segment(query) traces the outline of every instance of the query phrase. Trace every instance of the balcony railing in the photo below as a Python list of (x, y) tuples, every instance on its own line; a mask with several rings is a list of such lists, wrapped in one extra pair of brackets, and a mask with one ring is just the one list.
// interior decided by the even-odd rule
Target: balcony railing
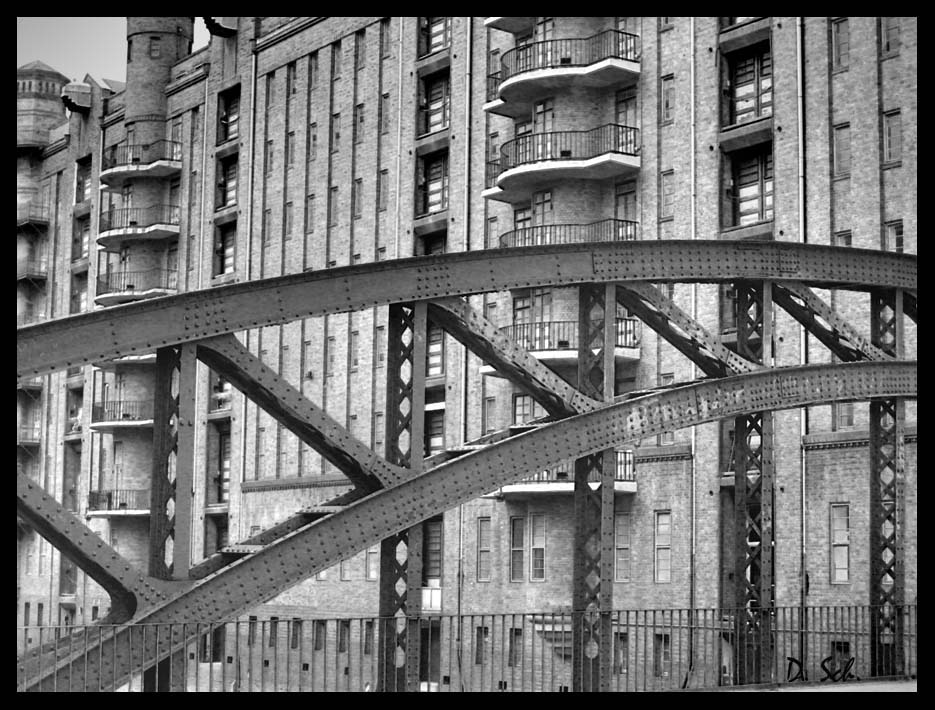
[(639, 151), (639, 132), (638, 128), (614, 124), (609, 124), (587, 131), (568, 131), (526, 134), (506, 142), (501, 148), (500, 173), (522, 165), (542, 161), (573, 160), (586, 160), (608, 153), (617, 153), (636, 155)]
[(500, 160), (495, 161), (489, 161), (486, 163), (485, 180), (485, 189), (490, 189), (497, 186), (497, 178), (501, 171), (500, 168)]
[[(578, 350), (578, 321), (544, 321), (542, 322), (515, 324), (500, 329), (520, 345), (531, 351), (556, 350)], [(641, 329), (640, 321), (635, 318), (621, 318), (616, 320), (615, 347), (638, 347), (640, 343)]]
[(589, 66), (605, 59), (623, 59), (631, 61), (638, 61), (640, 56), (640, 36), (616, 30), (606, 30), (590, 37), (578, 39), (561, 39), (533, 42), (507, 51), (501, 59), (500, 81), (504, 82), (510, 78), (525, 72), (542, 69), (577, 67)]
[(20, 424), (18, 428), (18, 442), (23, 443), (38, 443), (40, 439), (40, 428), (39, 424), (29, 423), (31, 424)]
[[(540, 472), (522, 480), (526, 482), (574, 482), (574, 463), (567, 462), (558, 466)], [(626, 451), (615, 451), (615, 469), (614, 480), (621, 482), (636, 482), (635, 459), (634, 451)], [(601, 477), (599, 473), (593, 472), (588, 475), (588, 482), (601, 482)]]
[(100, 233), (115, 229), (142, 228), (159, 224), (180, 225), (180, 207), (172, 205), (156, 205), (147, 207), (115, 209), (100, 213)]
[(177, 287), (177, 270), (159, 269), (152, 269), (140, 271), (125, 272), (121, 271), (108, 273), (98, 278), (97, 295), (116, 292), (145, 291), (156, 289), (173, 289)]
[(92, 408), (92, 422), (123, 421), (145, 421), (153, 418), (153, 402), (140, 400), (114, 400), (99, 404), (94, 404)]
[(565, 224), (545, 225), (516, 229), (499, 236), (499, 247), (503, 248), (575, 243), (617, 241), (631, 241), (639, 239), (639, 223), (634, 221), (611, 219), (607, 219), (585, 224)]
[(49, 220), (49, 211), (47, 206), (33, 203), (28, 204), (17, 208), (17, 224), (30, 223), (40, 223), (47, 224)]
[(497, 100), (499, 96), (499, 88), (501, 81), (501, 74), (499, 71), (488, 75), (487, 78), (487, 85), (486, 98), (487, 102)]
[(48, 271), (47, 260), (43, 257), (34, 257), (17, 263), (17, 279), (32, 278), (46, 278)]
[(159, 140), (149, 144), (123, 144), (114, 146), (105, 151), (102, 161), (102, 171), (125, 165), (145, 165), (161, 160), (181, 161), (182, 151), (180, 142), (165, 140)]
[(88, 509), (93, 511), (150, 510), (150, 491), (146, 489), (114, 489), (89, 492)]

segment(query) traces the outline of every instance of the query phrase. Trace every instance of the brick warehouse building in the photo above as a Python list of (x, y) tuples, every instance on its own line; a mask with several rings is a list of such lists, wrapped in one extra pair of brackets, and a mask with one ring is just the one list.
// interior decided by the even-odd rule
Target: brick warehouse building
[[(68, 79), (38, 61), (17, 72), (17, 325), (229, 283), (409, 256), (577, 241), (693, 239), (774, 240), (916, 253), (916, 18), (455, 17), (205, 18), (212, 35), (209, 47), (190, 53), (194, 18), (127, 18), (127, 82)], [(733, 419), (676, 431), (615, 453), (615, 610), (737, 607)], [(144, 353), (36, 379), (17, 388), (17, 464), (140, 569), (150, 567), (150, 513), (155, 355)], [(857, 402), (780, 411), (775, 414), (774, 602), (777, 607), (864, 606), (870, 600), (868, 406)], [(423, 525), (422, 611), (427, 615), (558, 613), (571, 610), (575, 518), (572, 461), (437, 516)], [(199, 364), (192, 563), (350, 488), (344, 474), (206, 367)], [(241, 342), (361, 441), (382, 455), (386, 444), (386, 306), (247, 331)], [(546, 415), (533, 399), (430, 321), (426, 340), (425, 456), (451, 456), (475, 439)], [(23, 522), (17, 524), (17, 625), (86, 624), (107, 614), (108, 595)], [(469, 298), (472, 306), (562, 377), (575, 384), (578, 354), (578, 288), (511, 290)], [(379, 613), (378, 546), (296, 586), (244, 619), (266, 621), (263, 633), (282, 634), (276, 620), (374, 617)], [(700, 379), (705, 374), (636, 315), (640, 304), (617, 305), (614, 396)], [(737, 349), (737, 292), (712, 284), (670, 284), (661, 291), (729, 348)], [(906, 403), (904, 599), (916, 600), (916, 405)], [(551, 663), (571, 664), (563, 632), (542, 616), (526, 633), (510, 631), (508, 652), (483, 617), (464, 632), (475, 655), (484, 644), (503, 659), (534, 635), (552, 647)], [(772, 345), (775, 366), (830, 362), (832, 355), (785, 310), (775, 308)], [(819, 289), (818, 294), (866, 337), (870, 329), (870, 295)], [(444, 627), (430, 622), (422, 629), (429, 684), (450, 652)], [(623, 650), (622, 658), (659, 665), (680, 653), (666, 633), (656, 633), (642, 649)], [(916, 357), (916, 325), (906, 321), (905, 356)], [(369, 632), (362, 622), (346, 632), (355, 638)], [(667, 672), (654, 674), (653, 684), (673, 683)], [(36, 640), (19, 630), (18, 649)], [(816, 654), (835, 652), (833, 637)]]

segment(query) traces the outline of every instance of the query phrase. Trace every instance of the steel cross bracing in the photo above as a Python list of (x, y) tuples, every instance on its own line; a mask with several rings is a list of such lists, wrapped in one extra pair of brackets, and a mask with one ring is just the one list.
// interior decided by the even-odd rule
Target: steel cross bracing
[[(871, 398), (869, 447), (870, 461), (870, 602), (872, 606), (871, 633), (871, 668), (874, 675), (894, 675), (904, 670), (903, 620), (901, 611), (896, 605), (901, 604), (905, 596), (904, 527), (906, 523), (905, 496), (905, 400), (894, 398)], [(903, 317), (904, 297), (903, 291), (879, 289), (871, 292), (871, 336), (873, 344), (892, 357), (900, 358), (904, 354), (905, 343)]]
[(48, 372), (262, 326), (285, 323), (304, 317), (359, 310), (378, 305), (518, 288), (634, 281), (727, 282), (748, 279), (792, 280), (818, 287), (868, 290), (872, 287), (917, 289), (917, 261), (914, 256), (880, 251), (779, 242), (654, 240), (626, 242), (572, 244), (465, 252), (356, 265), (228, 285), (128, 304), (24, 327), (17, 330), (17, 381)]
[(20, 669), (20, 684), (29, 679), (27, 689), (51, 689), (55, 683), (65, 682), (70, 673), (87, 673), (89, 688), (99, 681), (108, 688), (125, 678), (198, 636), (193, 629), (178, 629), (172, 644), (165, 642), (158, 652), (153, 641), (130, 635), (139, 624), (180, 622), (195, 619), (204, 622), (228, 620), (267, 600), (317, 572), (437, 514), (573, 456), (578, 458), (665, 432), (754, 411), (788, 408), (837, 401), (863, 401), (874, 398), (915, 397), (917, 392), (917, 364), (912, 360), (778, 368), (686, 385), (618, 403), (543, 426), (436, 467), (388, 489), (380, 490), (330, 515), (305, 526), (199, 582), (164, 603), (136, 615), (132, 623), (90, 645), (93, 653), (67, 655), (45, 671), (40, 681), (32, 664)]

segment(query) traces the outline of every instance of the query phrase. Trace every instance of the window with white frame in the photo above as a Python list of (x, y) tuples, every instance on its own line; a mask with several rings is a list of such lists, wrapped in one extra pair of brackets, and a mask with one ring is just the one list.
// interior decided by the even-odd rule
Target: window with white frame
[(832, 48), (832, 65), (834, 70), (840, 70), (847, 69), (849, 65), (849, 54), (850, 42), (848, 18), (840, 18), (831, 22)]
[(479, 517), (477, 520), (477, 546), (476, 577), (477, 581), (490, 581), (491, 563), (491, 521), (490, 517)]
[(902, 137), (901, 132), (901, 114), (899, 110), (886, 112), (883, 117), (884, 147), (883, 162), (896, 162), (901, 160)]
[(621, 582), (630, 580), (630, 512), (615, 513), (615, 581)]
[(849, 124), (844, 124), (834, 127), (833, 134), (833, 173), (835, 177), (849, 175), (851, 170), (850, 129)]
[(520, 582), (524, 580), (525, 537), (525, 517), (514, 517), (510, 519), (510, 582)]
[(883, 250), (901, 253), (904, 251), (903, 231), (903, 225), (902, 220), (897, 220), (889, 222), (884, 225), (884, 238), (882, 246)]
[(654, 577), (655, 581), (661, 583), (667, 583), (671, 581), (671, 511), (654, 511), (654, 568), (655, 572)]
[(530, 567), (530, 581), (545, 581), (545, 551), (546, 539), (545, 516), (542, 514), (532, 514), (530, 517), (530, 532), (531, 544)]
[(849, 504), (831, 504), (830, 508), (831, 548), (831, 583), (845, 583), (849, 581)]

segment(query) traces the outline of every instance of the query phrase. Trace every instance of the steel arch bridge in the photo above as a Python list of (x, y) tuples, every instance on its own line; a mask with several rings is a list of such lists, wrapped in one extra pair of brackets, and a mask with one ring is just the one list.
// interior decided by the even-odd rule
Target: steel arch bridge
[[(579, 613), (610, 610), (612, 599), (613, 462), (612, 447), (653, 435), (726, 418), (736, 420), (735, 501), (739, 521), (736, 539), (737, 591), (749, 611), (738, 636), (758, 658), (769, 651), (766, 611), (772, 606), (772, 411), (840, 401), (870, 401), (871, 605), (900, 605), (904, 592), (901, 522), (903, 518), (904, 400), (917, 397), (916, 361), (904, 360), (904, 314), (917, 323), (917, 259), (914, 255), (800, 244), (693, 240), (575, 244), (491, 250), (395, 260), (283, 276), (154, 299), (29, 326), (17, 331), (17, 380), (156, 349), (157, 363), (149, 571), (137, 570), (29, 478), (18, 473), (16, 512), (109, 592), (113, 608), (106, 621), (117, 625), (78, 653), (52, 643), (18, 658), (18, 688), (41, 690), (66, 687), (69, 674), (80, 673), (103, 688), (118, 686), (134, 671), (161, 661), (198, 636), (179, 627), (162, 645), (133, 634), (143, 623), (225, 622), (358, 551), (381, 543), (380, 616), (418, 615), (408, 604), (421, 573), (421, 522), (445, 510), (575, 456), (576, 552), (572, 607)], [(196, 360), (202, 360), (346, 474), (354, 490), (327, 504), (307, 509), (193, 567), (187, 557), (193, 469), (194, 376)], [(233, 334), (243, 330), (388, 304), (387, 455), (369, 449), (238, 342)], [(468, 453), (422, 458), (424, 376), (426, 322), (430, 318), (541, 403), (550, 416), (525, 433), (498, 432), (478, 439)], [(579, 287), (578, 388), (572, 387), (473, 309), (463, 297), (492, 291), (539, 286)], [(705, 379), (630, 397), (613, 396), (615, 303), (623, 304), (698, 366)], [(656, 282), (732, 283), (738, 295), (737, 348), (732, 351), (652, 285)], [(841, 361), (831, 365), (771, 367), (773, 303), (788, 312)], [(401, 633), (380, 641), (381, 687), (405, 687), (418, 669), (418, 641)], [(572, 641), (578, 649), (588, 642), (599, 651), (587, 661), (595, 669), (579, 690), (604, 688), (609, 677), (611, 633), (598, 613)], [(870, 293), (870, 339), (844, 320), (813, 291), (818, 287)], [(880, 612), (873, 625), (877, 646), (885, 634), (901, 634), (901, 619)], [(586, 483), (596, 472), (603, 484), (594, 492)], [(404, 562), (396, 556), (401, 545), (409, 551)]]

